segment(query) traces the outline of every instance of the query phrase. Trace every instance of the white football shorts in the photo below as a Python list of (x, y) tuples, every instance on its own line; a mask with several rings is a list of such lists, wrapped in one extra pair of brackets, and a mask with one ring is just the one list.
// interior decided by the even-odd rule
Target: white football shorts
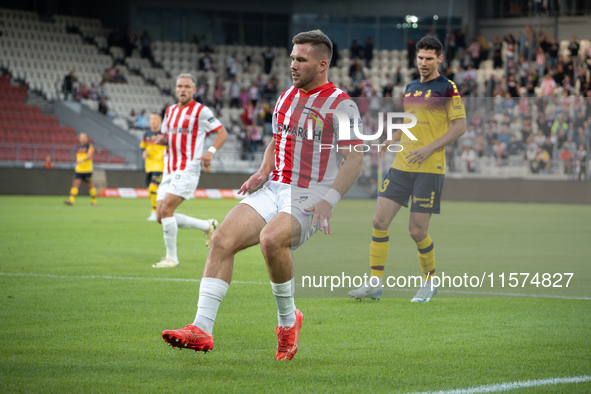
[(268, 181), (263, 187), (240, 202), (248, 205), (255, 209), (268, 224), (278, 213), (283, 212), (290, 214), (297, 219), (301, 227), (300, 242), (296, 245), (292, 245), (290, 249), (295, 250), (311, 237), (321, 227), (317, 222), (316, 226), (312, 226), (313, 212), (305, 212), (304, 209), (311, 207), (317, 203), (322, 199), (323, 195), (310, 189), (306, 189), (278, 182)]
[(195, 171), (177, 171), (171, 174), (163, 174), (162, 180), (158, 188), (157, 195), (157, 202), (165, 199), (167, 193), (173, 194), (181, 197), (186, 200), (191, 199), (198, 185), (200, 173)]

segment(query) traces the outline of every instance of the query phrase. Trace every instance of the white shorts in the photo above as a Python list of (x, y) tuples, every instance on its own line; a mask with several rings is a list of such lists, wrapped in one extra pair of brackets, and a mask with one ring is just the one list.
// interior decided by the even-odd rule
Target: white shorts
[(317, 203), (322, 199), (323, 195), (317, 192), (278, 182), (268, 181), (260, 190), (252, 194), (240, 202), (249, 205), (257, 211), (268, 224), (278, 213), (283, 212), (290, 214), (297, 219), (301, 227), (301, 233), (298, 245), (292, 245), (291, 249), (295, 250), (313, 235), (321, 227), (317, 222), (316, 226), (312, 226), (313, 212), (305, 212), (304, 209), (311, 207)]
[(157, 202), (165, 199), (167, 193), (173, 194), (181, 197), (186, 200), (192, 198), (193, 194), (197, 187), (199, 181), (200, 173), (193, 171), (177, 171), (171, 174), (163, 174), (162, 180), (158, 188), (157, 195)]

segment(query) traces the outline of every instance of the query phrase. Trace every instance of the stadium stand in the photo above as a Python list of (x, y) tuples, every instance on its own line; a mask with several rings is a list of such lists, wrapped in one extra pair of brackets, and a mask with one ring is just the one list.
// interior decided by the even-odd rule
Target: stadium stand
[[(140, 40), (131, 32), (119, 32), (119, 37), (131, 37), (132, 42), (117, 42), (112, 39), (115, 32), (104, 28), (99, 20), (54, 14), (52, 22), (40, 21), (35, 13), (0, 9), (0, 21), (3, 34), (0, 38), (0, 65), (17, 80), (24, 82), (29, 89), (41, 92), (48, 101), (64, 99), (63, 79), (71, 70), (75, 70), (78, 101), (95, 111), (99, 108), (98, 98), (106, 95), (109, 115), (117, 125), (140, 137), (142, 131), (135, 129), (132, 111), (162, 112), (165, 106), (173, 102), (175, 77), (182, 72), (189, 72), (197, 78), (197, 99), (215, 110), (231, 135), (224, 149), (223, 168), (227, 170), (255, 166), (262, 152), (244, 152), (248, 143), (242, 103), (252, 99), (252, 87), (257, 101), (264, 97), (273, 108), (276, 92), (281, 92), (291, 84), (288, 54), (286, 48), (271, 48), (275, 54), (270, 74), (264, 73), (263, 46), (216, 45), (203, 52), (196, 43), (164, 41), (151, 42), (150, 56), (141, 57)], [(471, 169), (483, 175), (500, 175), (515, 176), (538, 172), (549, 172), (561, 176), (572, 171), (556, 162), (565, 140), (546, 130), (540, 122), (542, 113), (550, 128), (563, 112), (569, 125), (567, 135), (578, 141), (585, 141), (589, 151), (589, 105), (583, 98), (589, 89), (589, 40), (579, 40), (577, 53), (573, 60), (575, 70), (569, 83), (563, 81), (557, 71), (557, 64), (567, 64), (571, 52), (570, 41), (559, 42), (557, 59), (545, 58), (541, 64), (534, 57), (522, 64), (519, 55), (531, 55), (517, 44), (519, 40), (508, 33), (504, 38), (497, 37), (491, 42), (479, 35), (469, 48), (466, 44), (446, 53), (444, 74), (455, 81), (465, 98), (469, 128), (466, 136), (452, 146), (448, 156), (453, 171), (467, 172), (466, 160), (461, 155), (468, 144), (478, 157), (477, 162)], [(352, 95), (369, 100), (385, 96), (384, 86), (391, 82), (390, 95), (395, 98), (401, 97), (407, 83), (417, 77), (406, 50), (372, 49), (372, 56), (352, 57), (350, 48), (339, 50), (339, 60), (329, 73), (330, 80)], [(543, 146), (553, 161), (549, 170), (533, 171), (535, 145)], [(552, 38), (541, 33), (532, 49), (548, 51)], [(121, 77), (119, 83), (111, 82), (101, 83), (110, 67)], [(586, 122), (581, 138), (573, 126), (580, 111)], [(556, 83), (546, 90), (542, 74), (550, 72)], [(493, 149), (502, 129), (509, 134), (500, 136), (507, 152)], [(228, 62), (235, 62), (236, 86), (228, 75)], [(232, 90), (240, 89), (240, 105), (232, 105)], [(539, 129), (543, 129), (547, 142), (535, 138)], [(443, 43), (455, 41), (455, 32), (449, 32)], [(509, 147), (511, 136), (517, 141), (518, 147)], [(525, 83), (530, 75), (534, 79), (531, 86)], [(274, 88), (268, 91), (266, 86), (274, 80)], [(510, 74), (515, 75), (517, 84), (510, 81)], [(476, 110), (481, 121), (473, 121)]]
[[(79, 144), (74, 128), (61, 126), (56, 118), (52, 116), (45, 116), (38, 107), (25, 105), (24, 101), (27, 95), (26, 89), (21, 86), (11, 86), (9, 78), (3, 75), (0, 79), (0, 161), (43, 162), (48, 155), (54, 162), (63, 163), (71, 163), (74, 157), (73, 148)], [(108, 150), (97, 148), (94, 162), (101, 163), (123, 164), (125, 162), (122, 158), (111, 155)]]

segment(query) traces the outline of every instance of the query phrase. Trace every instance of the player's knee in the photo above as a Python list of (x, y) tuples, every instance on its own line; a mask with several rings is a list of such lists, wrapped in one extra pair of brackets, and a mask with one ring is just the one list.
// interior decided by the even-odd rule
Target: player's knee
[(264, 256), (271, 256), (276, 253), (281, 246), (280, 246), (276, 237), (272, 232), (268, 231), (263, 231), (260, 235), (260, 244), (261, 250)]
[(428, 236), (427, 231), (419, 227), (415, 227), (411, 226), (409, 229), (410, 235), (413, 240), (417, 243), (423, 240)]
[(210, 243), (210, 249), (212, 253), (231, 253), (233, 246), (233, 238), (227, 234), (225, 234), (223, 228), (220, 228), (213, 233)]
[(372, 224), (373, 228), (380, 231), (384, 231), (388, 230), (390, 223), (389, 223), (382, 217), (375, 215), (372, 219)]

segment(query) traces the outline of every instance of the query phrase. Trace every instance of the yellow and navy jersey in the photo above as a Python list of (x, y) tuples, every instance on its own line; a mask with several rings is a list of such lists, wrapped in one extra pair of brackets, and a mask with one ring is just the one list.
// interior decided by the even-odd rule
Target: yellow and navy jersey
[(164, 153), (167, 147), (163, 145), (159, 145), (154, 142), (155, 138), (160, 134), (160, 131), (155, 132), (151, 131), (147, 131), (144, 135), (143, 139), (139, 147), (146, 150), (148, 155), (145, 160), (145, 170), (147, 173), (152, 172), (163, 172), (164, 164)]
[[(76, 161), (77, 163), (83, 160), (88, 158), (90, 155), (94, 154), (94, 149), (92, 144), (88, 143), (84, 145), (79, 145), (76, 149)], [(93, 162), (91, 157), (90, 159), (76, 165), (75, 170), (76, 173), (93, 173)]]
[[(420, 163), (409, 164), (406, 158), (409, 152), (427, 145), (441, 137), (449, 129), (451, 121), (461, 118), (466, 118), (464, 106), (458, 89), (454, 82), (441, 75), (438, 77), (422, 84), (418, 78), (407, 85), (404, 96), (404, 112), (414, 114), (417, 119), (417, 124), (408, 130), (418, 139), (416, 141), (412, 140), (403, 132), (400, 143), (405, 149), (397, 155), (391, 167), (402, 171), (445, 174), (445, 147), (436, 150), (427, 159)], [(405, 118), (405, 123), (410, 123), (411, 119)]]

